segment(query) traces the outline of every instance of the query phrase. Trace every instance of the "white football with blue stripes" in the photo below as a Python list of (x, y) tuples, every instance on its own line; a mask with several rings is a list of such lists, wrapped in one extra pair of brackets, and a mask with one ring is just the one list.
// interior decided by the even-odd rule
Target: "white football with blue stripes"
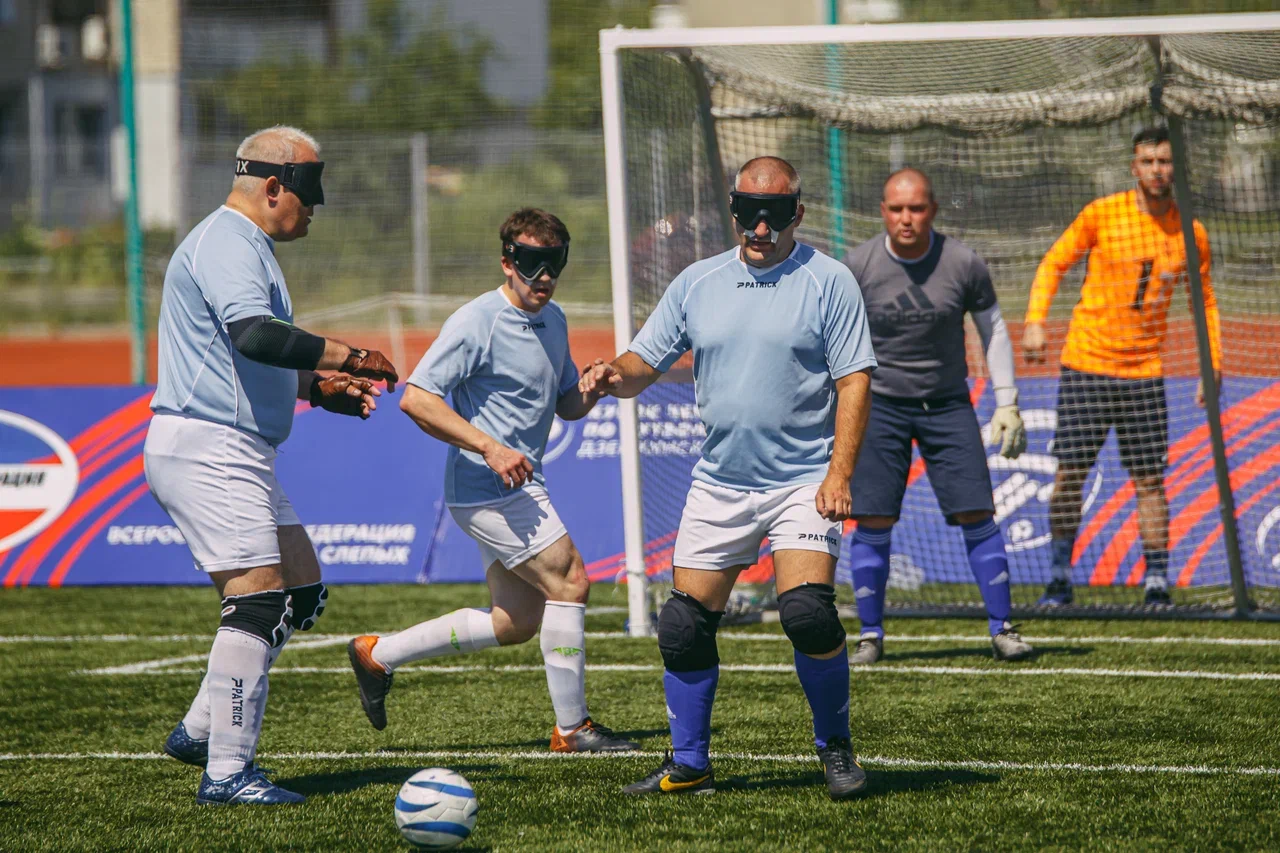
[(402, 834), (411, 844), (424, 849), (442, 850), (456, 846), (469, 836), (475, 825), (478, 803), (470, 783), (458, 773), (441, 767), (420, 770), (404, 783), (397, 796), (395, 804), (395, 818)]

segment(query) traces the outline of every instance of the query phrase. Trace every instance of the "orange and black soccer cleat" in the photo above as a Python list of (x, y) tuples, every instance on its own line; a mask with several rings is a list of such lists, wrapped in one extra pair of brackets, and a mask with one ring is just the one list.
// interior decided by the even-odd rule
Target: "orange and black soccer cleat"
[(588, 753), (633, 751), (641, 749), (639, 744), (618, 736), (611, 729), (594, 722), (589, 716), (582, 724), (567, 734), (561, 735), (558, 727), (553, 727), (551, 742), (551, 751), (563, 753)]
[(372, 651), (378, 640), (376, 635), (364, 635), (354, 638), (348, 645), (348, 654), (357, 682), (360, 700), (367, 717), (376, 730), (384, 730), (387, 723), (385, 707), (385, 698), (392, 685), (393, 674), (373, 658)]

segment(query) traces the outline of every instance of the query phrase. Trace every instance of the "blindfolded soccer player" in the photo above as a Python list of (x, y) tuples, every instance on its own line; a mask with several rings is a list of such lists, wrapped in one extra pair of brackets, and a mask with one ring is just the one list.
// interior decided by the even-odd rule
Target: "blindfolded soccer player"
[(883, 655), (883, 611), (889, 571), (890, 541), (906, 489), (914, 441), (919, 447), (931, 484), (948, 524), (961, 526), (971, 568), (986, 608), (995, 659), (1016, 661), (1033, 653), (1009, 621), (1011, 606), (1008, 564), (1003, 535), (994, 521), (994, 504), (986, 453), (969, 393), (963, 316), (972, 316), (982, 342), (997, 404), (990, 426), (1005, 458), (1016, 458), (1026, 448), (1026, 435), (1018, 409), (1012, 345), (985, 262), (967, 246), (932, 229), (938, 206), (927, 175), (910, 167), (893, 173), (884, 184), (881, 210), (886, 232), (853, 249), (847, 260), (864, 295), (879, 367), (873, 377), (871, 414), (854, 475), (853, 514), (858, 522), (851, 553), (854, 589), (862, 632), (851, 663), (873, 664)]
[(659, 614), (658, 640), (665, 667), (664, 684), (674, 752), (654, 773), (623, 789), (627, 794), (701, 792), (715, 789), (709, 754), (711, 712), (719, 674), (716, 632), (737, 575), (755, 562), (765, 536), (772, 545), (781, 625), (794, 646), (796, 670), (812, 711), (815, 742), (832, 799), (854, 796), (866, 787), (866, 776), (852, 756), (849, 723), (849, 662), (833, 584), (844, 520), (851, 512), (849, 483), (867, 417), (869, 374), (876, 365), (861, 294), (848, 268), (793, 237), (803, 217), (799, 176), (789, 162), (765, 156), (745, 163), (737, 176), (730, 204), (741, 234), (738, 248), (693, 264), (675, 279), (627, 352), (585, 373), (580, 386), (584, 391), (633, 398), (692, 349), (697, 403), (707, 432), (674, 546), (674, 590)]
[[(174, 252), (165, 276), (159, 323), (158, 385), (144, 451), (145, 474), (152, 493), (183, 534), (198, 569), (208, 572), (221, 600), (222, 612), (203, 683), (190, 709), (165, 742), (165, 752), (183, 762), (206, 768), (196, 796), (198, 804), (299, 804), (305, 797), (274, 785), (253, 763), (268, 694), (268, 671), (295, 630), (310, 630), (325, 608), (327, 594), (311, 542), (274, 472), (275, 453), (289, 435), (298, 399), (342, 415), (370, 418), (381, 392), (373, 383), (384, 379), (393, 392), (398, 372), (382, 354), (311, 334), (293, 325), (293, 303), (275, 253), (276, 244), (305, 237), (316, 206), (324, 203), (318, 143), (293, 127), (273, 127), (248, 136), (237, 150), (232, 190), (225, 203), (196, 226)], [(324, 378), (316, 370), (341, 371)]]
[(412, 661), (528, 642), (541, 629), (541, 646), (555, 719), (550, 748), (556, 752), (613, 752), (639, 748), (589, 717), (585, 693), (584, 615), (589, 589), (584, 564), (546, 492), (541, 460), (555, 416), (572, 421), (586, 416), (605, 392), (578, 390), (579, 371), (571, 359), (565, 314), (551, 299), (568, 260), (570, 235), (558, 217), (531, 207), (514, 212), (500, 228), (504, 285), (464, 305), (446, 321), (438, 337), (408, 379), (401, 407), (426, 434), (450, 444), (444, 498), (455, 521), (480, 547), (492, 606), (460, 609), (384, 638), (366, 634), (350, 641), (349, 652), (363, 708), (372, 725), (381, 731), (387, 724), (385, 701), (396, 668)]

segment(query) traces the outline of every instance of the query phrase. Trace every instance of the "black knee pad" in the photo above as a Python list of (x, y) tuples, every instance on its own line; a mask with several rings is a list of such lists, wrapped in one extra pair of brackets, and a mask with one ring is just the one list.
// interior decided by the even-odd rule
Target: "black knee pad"
[(286, 642), (292, 630), (290, 622), (292, 615), (289, 594), (282, 589), (222, 598), (221, 628), (228, 628), (260, 638), (274, 649)]
[(716, 632), (723, 613), (711, 611), (691, 596), (673, 588), (671, 597), (662, 608), (658, 622), (658, 643), (666, 668), (674, 672), (700, 671), (716, 666), (719, 662), (716, 640)]
[(846, 633), (840, 621), (835, 602), (835, 590), (831, 585), (812, 583), (807, 583), (778, 595), (779, 618), (784, 631), (797, 650), (806, 655), (826, 654), (835, 650), (845, 641)]
[(327, 587), (321, 581), (313, 584), (288, 588), (286, 592), (292, 597), (292, 611), (291, 624), (296, 630), (305, 631), (312, 629), (324, 611), (327, 603)]

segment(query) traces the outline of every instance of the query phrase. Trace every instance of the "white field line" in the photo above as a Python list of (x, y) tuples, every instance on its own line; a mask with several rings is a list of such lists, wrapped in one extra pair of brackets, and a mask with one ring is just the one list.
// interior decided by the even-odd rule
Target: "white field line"
[[(1239, 767), (1219, 767), (1202, 765), (1101, 764), (962, 760), (955, 761), (876, 756), (859, 756), (861, 763), (874, 767), (927, 768), (945, 770), (994, 770), (1044, 772), (1203, 775), (1280, 776), (1280, 767), (1253, 766)], [(560, 754), (543, 751), (482, 751), (443, 750), (439, 751), (306, 752), (262, 753), (259, 757), (270, 760), (332, 760), (336, 761), (381, 759), (476, 760), (516, 761), (651, 760), (663, 755), (657, 752)], [(140, 753), (105, 752), (101, 753), (0, 753), (0, 761), (74, 761), (97, 760), (153, 761), (168, 760), (168, 756), (154, 752)], [(712, 759), (803, 764), (817, 764), (813, 754), (763, 754), (732, 752), (728, 753), (712, 752)]]
[[(128, 664), (76, 671), (75, 674), (86, 675), (127, 675), (147, 673), (184, 664), (208, 660), (208, 652), (146, 661)], [(290, 643), (289, 647), (294, 649), (311, 648), (318, 648), (337, 645), (345, 645), (350, 639), (344, 636), (326, 636), (302, 639)], [(185, 670), (189, 672), (203, 671), (201, 670)]]
[[(1058, 677), (1063, 676), (1127, 678), (1193, 679), (1233, 681), (1280, 681), (1280, 673), (1257, 672), (1231, 673), (1207, 671), (1117, 669), (1064, 667), (1046, 668), (1024, 668), (1013, 666), (990, 668), (907, 665), (878, 665), (873, 667), (859, 667), (854, 670), (856, 677), (883, 674), (909, 674), (952, 675), (976, 677)], [(478, 672), (497, 673), (543, 673), (543, 665), (437, 665), (437, 666), (401, 666), (396, 672), (432, 673), (441, 675)], [(203, 672), (197, 668), (172, 668), (159, 666), (160, 662), (150, 662), (157, 666), (134, 665), (77, 671), (77, 675), (185, 675)], [(794, 673), (794, 667), (789, 664), (721, 664), (721, 671), (763, 673)], [(297, 674), (331, 674), (350, 673), (350, 667), (277, 666), (272, 669), (272, 675)], [(663, 668), (653, 664), (587, 664), (587, 672), (659, 672)]]
[[(1253, 647), (1280, 647), (1280, 639), (1258, 638), (1155, 636), (1151, 637), (1129, 636), (1025, 636), (1030, 643), (1153, 645), (1178, 644)], [(210, 642), (211, 634), (139, 635), (131, 634), (63, 635), (0, 635), (0, 644), (46, 643), (51, 644), (77, 644), (93, 642), (114, 643), (138, 642), (147, 643)], [(961, 634), (904, 635), (890, 634), (887, 638), (888, 643), (934, 643), (951, 642), (985, 644), (990, 642), (990, 636)], [(718, 639), (767, 642), (786, 641), (786, 635), (779, 633), (741, 632), (726, 631), (717, 633)], [(635, 639), (624, 632), (587, 632), (585, 637), (593, 639)], [(315, 633), (306, 635), (305, 642), (316, 640), (349, 640), (352, 635)], [(391, 635), (396, 631), (376, 631), (379, 636)], [(298, 647), (305, 640), (300, 637), (291, 647)]]

